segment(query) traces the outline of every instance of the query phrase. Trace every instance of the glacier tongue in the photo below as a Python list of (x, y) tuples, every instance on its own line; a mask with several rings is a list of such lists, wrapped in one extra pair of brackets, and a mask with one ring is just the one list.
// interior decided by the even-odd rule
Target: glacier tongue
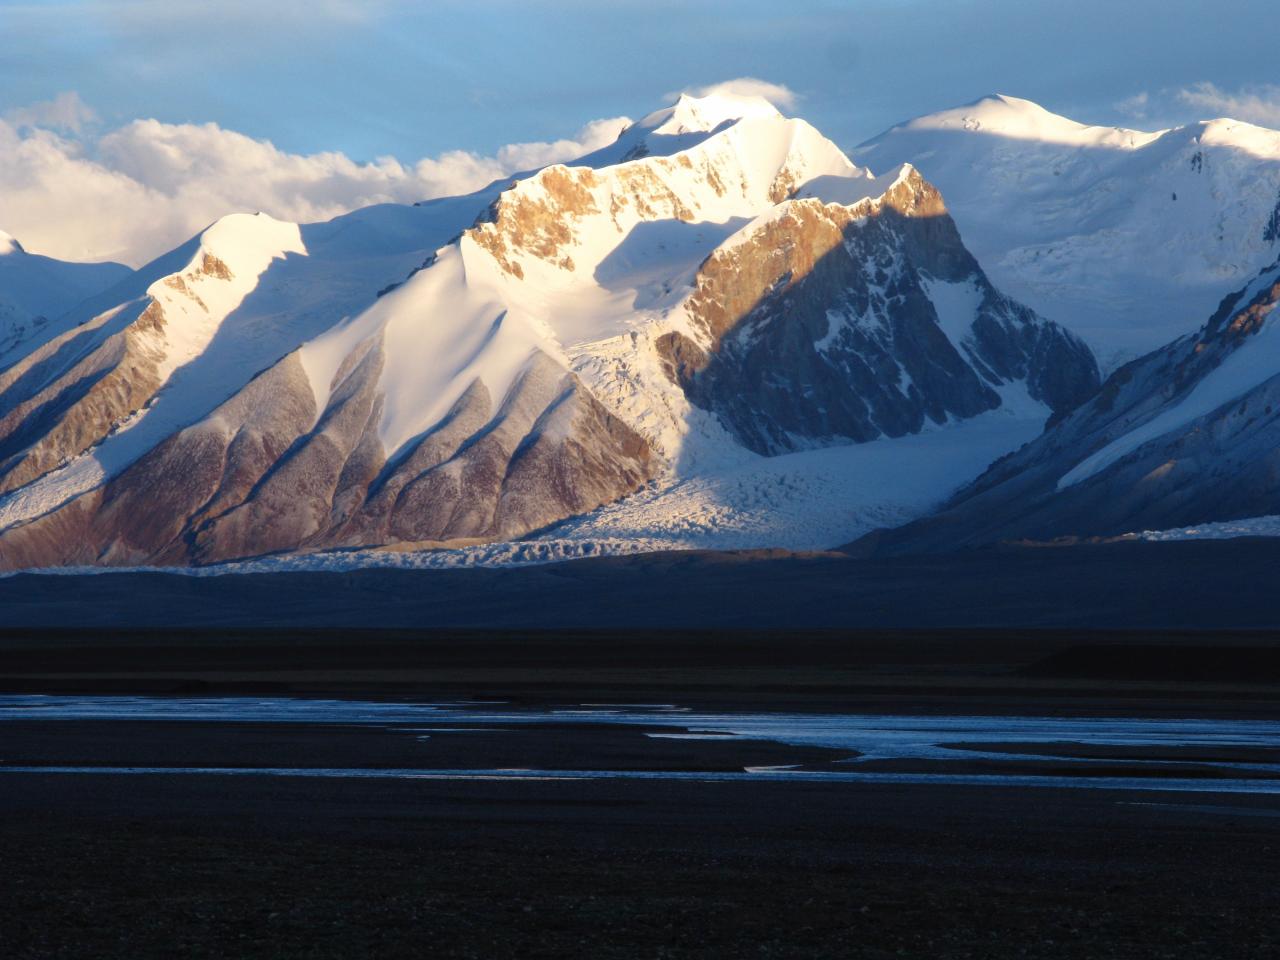
[(594, 544), (599, 553), (619, 552), (615, 544), (644, 540), (653, 549), (702, 549), (731, 550), (775, 547), (802, 551), (821, 550), (849, 542), (874, 529), (898, 525), (926, 513), (997, 458), (1035, 438), (1042, 430), (1046, 407), (997, 410), (941, 430), (768, 457), (757, 456), (716, 467), (705, 462), (687, 478), (669, 480), (576, 519), (569, 520), (538, 539), (552, 542)]

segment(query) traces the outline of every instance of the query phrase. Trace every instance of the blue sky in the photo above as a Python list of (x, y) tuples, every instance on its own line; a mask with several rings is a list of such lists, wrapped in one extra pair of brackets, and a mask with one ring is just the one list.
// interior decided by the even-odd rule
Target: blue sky
[[(74, 89), (108, 127), (146, 116), (172, 123), (212, 121), (296, 152), (338, 150), (361, 160), (387, 154), (410, 160), (452, 148), (490, 152), (504, 143), (568, 135), (591, 118), (643, 114), (675, 89), (747, 75), (786, 85), (801, 96), (794, 110), (849, 147), (894, 122), (999, 91), (1024, 96), (1079, 119), (1150, 126), (1198, 117), (1206, 110), (1178, 98), (1176, 92), (1207, 81), (1224, 97), (1265, 83), (1274, 72), (1274, 4), (1254, 1), (1063, 0), (744, 0), (697, 2), (438, 0), (431, 2), (300, 0), (225, 0), (208, 4), (163, 0), (0, 0), (0, 114)], [(1114, 104), (1146, 92), (1146, 116), (1127, 114)]]

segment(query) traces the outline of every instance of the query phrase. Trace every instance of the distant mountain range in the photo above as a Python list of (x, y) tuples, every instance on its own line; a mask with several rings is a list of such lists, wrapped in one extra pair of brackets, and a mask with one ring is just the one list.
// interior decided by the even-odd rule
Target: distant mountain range
[(614, 144), (574, 162), (516, 175), (468, 196), (362, 209), (326, 223), (301, 225), (235, 212), (139, 271), (34, 258), (9, 239), (0, 248), (0, 567), (197, 565), (278, 555), (299, 566), (376, 563), (390, 552), (463, 565), (496, 557), (546, 559), (665, 548), (828, 548), (885, 527), (863, 550), (944, 550), (1001, 540), (1103, 535), (1280, 512), (1271, 434), (1280, 362), (1270, 315), (1280, 284), (1280, 133), (1222, 120), (1155, 134), (1081, 126), (1026, 102), (1001, 96), (896, 127), (847, 155), (806, 122), (785, 117), (759, 97), (684, 97), (626, 129)]

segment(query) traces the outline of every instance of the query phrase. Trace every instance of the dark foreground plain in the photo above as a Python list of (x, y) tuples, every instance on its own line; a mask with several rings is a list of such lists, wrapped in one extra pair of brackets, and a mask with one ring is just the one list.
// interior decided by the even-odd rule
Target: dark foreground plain
[[(0, 773), (0, 953), (15, 958), (307, 957), (585, 957), (1270, 958), (1280, 953), (1280, 798), (1267, 795), (914, 784), (652, 780), (416, 780), (160, 773)], [(474, 575), (376, 574), (199, 579), (160, 576), (16, 577), (0, 582), (7, 627), (0, 635), (0, 693), (500, 699), (527, 708), (606, 702), (673, 702), (722, 711), (1280, 718), (1280, 636), (1276, 635), (1275, 547), (1177, 544), (1186, 566), (1136, 544), (1043, 551), (889, 568), (848, 558), (666, 557)], [(390, 736), (350, 727), (139, 721), (0, 724), (0, 758), (7, 766), (323, 766), (721, 771), (781, 763), (830, 764), (831, 751), (758, 742), (660, 740), (576, 722), (516, 739), (504, 735)], [(906, 629), (910, 588), (939, 574), (916, 607), (925, 628)], [(1161, 619), (1201, 611), (1177, 632)], [(936, 629), (951, 616), (966, 629)]]
[(1275, 860), (1280, 847), (1280, 806), (1272, 800), (1110, 792), (883, 786), (833, 787), (812, 784), (375, 782), (257, 778), (12, 776), (6, 782), (0, 831), (6, 880), (0, 927), (7, 957), (829, 957), (1084, 957), (1271, 958), (1279, 948)]
[(719, 771), (772, 763), (830, 764), (837, 752), (764, 743), (648, 739), (642, 733), (574, 725), (487, 734), (391, 732), (346, 726), (156, 722), (6, 721), (3, 731), (8, 763), (161, 767), (148, 774), (0, 773), (0, 858), (4, 873), (0, 936), (6, 958), (316, 957), (1084, 957), (1265, 958), (1280, 950), (1275, 862), (1280, 849), (1280, 797), (1125, 790), (832, 783), (708, 782), (697, 780), (427, 780), (164, 773), (166, 765), (483, 768), (512, 762), (559, 770), (585, 763), (596, 769)]
[[(905, 784), (656, 780), (425, 780), (164, 773), (0, 773), (0, 942), (9, 958), (309, 957), (801, 957), (1264, 958), (1279, 951), (1280, 797), (1272, 795)], [(0, 644), (3, 690), (172, 694), (502, 699), (528, 709), (610, 701), (686, 703), (719, 710), (1273, 718), (1280, 715), (1276, 636), (1015, 631), (640, 634), (234, 631), (187, 634), (11, 631)], [(764, 742), (663, 740), (567, 718), (564, 725), (520, 732), (429, 734), (318, 724), (219, 724), (167, 721), (4, 721), (0, 757), (7, 765), (578, 769), (725, 771), (786, 762), (821, 769), (836, 753)], [(1219, 759), (1274, 761), (1273, 750)]]

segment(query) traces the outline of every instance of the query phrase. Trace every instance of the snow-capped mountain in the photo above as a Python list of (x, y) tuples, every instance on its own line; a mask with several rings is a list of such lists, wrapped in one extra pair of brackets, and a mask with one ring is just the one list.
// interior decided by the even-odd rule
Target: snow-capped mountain
[(1109, 377), (1097, 395), (1025, 447), (993, 465), (941, 514), (873, 538), (880, 551), (948, 550), (1015, 539), (1110, 536), (1280, 514), (1280, 268), (1280, 258), (1223, 301), (1201, 329), (1122, 367)]
[(59, 318), (77, 304), (124, 279), (132, 271), (124, 265), (112, 263), (79, 263), (62, 261), (28, 252), (16, 238), (0, 229), (0, 367), (4, 366), (12, 355), (22, 350), (29, 350), (40, 340), (54, 335), (60, 329)]
[[(1097, 367), (1083, 342), (996, 290), (967, 251), (938, 191), (909, 165), (874, 178), (803, 120), (785, 118), (763, 99), (722, 96), (682, 99), (625, 130), (616, 143), (576, 162), (521, 174), (466, 197), (362, 210), (323, 224), (299, 225), (247, 214), (230, 215), (97, 298), (72, 310), (61, 331), (0, 369), (0, 565), (186, 563), (335, 548), (452, 546), (522, 537), (576, 515), (580, 532), (655, 510), (670, 521), (692, 488), (723, 500), (728, 476), (778, 513), (807, 508), (820, 546), (892, 516), (916, 516), (991, 460), (1035, 435), (1049, 414), (1063, 415), (1097, 389)], [(844, 512), (804, 494), (816, 484), (844, 492)]]
[(1155, 132), (1082, 125), (1015, 97), (995, 96), (897, 126), (852, 151), (854, 159), (880, 170), (910, 161), (941, 190), (967, 244), (998, 286), (1038, 312), (1084, 337), (1108, 369), (1196, 330), (1220, 300), (1280, 255), (1280, 132), (1229, 119), (1217, 119)]

